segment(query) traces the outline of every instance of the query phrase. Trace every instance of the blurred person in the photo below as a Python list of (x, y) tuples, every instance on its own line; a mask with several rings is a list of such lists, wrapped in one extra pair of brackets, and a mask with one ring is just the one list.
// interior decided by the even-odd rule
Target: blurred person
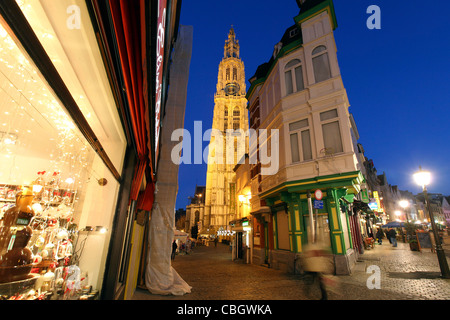
[(388, 231), (388, 235), (390, 239), (391, 243), (394, 246), (392, 247), (397, 247), (397, 240), (396, 238), (397, 232), (395, 231), (396, 230), (392, 228)]
[(321, 294), (321, 300), (328, 300), (327, 283), (330, 283), (331, 279), (325, 276), (325, 275), (334, 273), (334, 265), (332, 257), (330, 248), (320, 244), (309, 244), (304, 246), (302, 255), (301, 256), (302, 270), (308, 275), (312, 277), (312, 281), (310, 285), (312, 285), (318, 281)]
[(382, 243), (382, 239), (384, 235), (382, 229), (380, 228), (379, 227), (376, 233), (376, 236), (379, 244), (381, 245)]
[(172, 244), (172, 252), (171, 259), (173, 260), (175, 259), (176, 251), (178, 246), (177, 245), (176, 240), (174, 240)]

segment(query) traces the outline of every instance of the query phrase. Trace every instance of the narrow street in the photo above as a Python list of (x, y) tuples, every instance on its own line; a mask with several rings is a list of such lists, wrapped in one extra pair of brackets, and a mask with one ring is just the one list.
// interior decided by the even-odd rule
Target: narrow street
[[(154, 295), (143, 289), (137, 289), (132, 300), (314, 300), (320, 300), (320, 292), (317, 284), (311, 285), (300, 275), (288, 274), (284, 272), (260, 266), (231, 261), (228, 245), (218, 244), (217, 247), (211, 246), (198, 246), (190, 255), (177, 255), (172, 265), (180, 275), (192, 288), (191, 293), (183, 296), (166, 296)], [(368, 250), (361, 256), (349, 276), (331, 276), (332, 283), (329, 287), (329, 300), (450, 300), (450, 281), (440, 278), (439, 266), (436, 254), (427, 249), (420, 252), (411, 251), (408, 244), (398, 242), (398, 248), (392, 248), (388, 241), (383, 241), (383, 245), (376, 245), (374, 249)], [(380, 277), (379, 288), (368, 289), (367, 282), (373, 273), (367, 270), (379, 270)], [(449, 261), (449, 250), (447, 245), (446, 252)]]

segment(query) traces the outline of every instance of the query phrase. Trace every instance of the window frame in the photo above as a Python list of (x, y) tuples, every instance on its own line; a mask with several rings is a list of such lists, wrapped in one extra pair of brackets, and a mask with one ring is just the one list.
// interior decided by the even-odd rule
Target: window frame
[[(313, 160), (314, 158), (313, 152), (311, 132), (312, 128), (310, 124), (310, 120), (307, 118), (302, 119), (292, 122), (288, 123), (289, 140), (291, 157), (290, 159), (292, 164)], [(305, 156), (305, 149), (303, 145), (303, 132), (305, 132), (308, 131), (309, 135), (309, 148), (310, 158), (306, 159)], [(292, 136), (296, 133), (297, 137), (298, 160), (294, 161), (292, 150), (293, 150), (292, 145)], [(298, 128), (291, 129), (291, 125), (306, 120), (306, 125), (302, 126)]]
[[(315, 83), (319, 83), (327, 80), (332, 78), (332, 76), (330, 60), (327, 46), (323, 44), (322, 44), (315, 46), (313, 50), (311, 52), (311, 62), (313, 70), (314, 79)], [(314, 62), (316, 58), (318, 58), (323, 55), (326, 55), (325, 59), (326, 59), (328, 66), (328, 77), (324, 79), (317, 80), (317, 69)], [(317, 49), (321, 47), (325, 49), (315, 53), (313, 52), (317, 50)]]
[[(342, 138), (341, 121), (340, 122), (339, 112), (338, 108), (333, 108), (323, 111), (322, 110), (319, 114), (320, 123), (322, 132), (322, 136), (323, 144), (324, 148), (328, 148), (325, 144), (324, 125), (330, 124), (336, 122), (338, 126), (339, 134), (341, 148), (340, 152), (333, 149), (333, 154), (343, 153), (344, 151), (344, 142)], [(322, 115), (326, 113), (335, 110), (336, 112), (336, 116), (322, 120)]]
[[(301, 59), (299, 58), (293, 58), (286, 63), (283, 70), (284, 77), (284, 81), (285, 95), (286, 96), (305, 90), (305, 81), (303, 69), (303, 64)], [(297, 69), (300, 69), (301, 73), (301, 87), (299, 87), (297, 76)], [(292, 90), (291, 92), (288, 91), (287, 78), (289, 77)], [(296, 61), (297, 59), (298, 63), (292, 63)], [(288, 73), (290, 74), (288, 77)]]

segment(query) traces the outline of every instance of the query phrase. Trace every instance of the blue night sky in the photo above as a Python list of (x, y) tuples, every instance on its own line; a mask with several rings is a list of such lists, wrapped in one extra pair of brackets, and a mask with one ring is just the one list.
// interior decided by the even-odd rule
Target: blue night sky
[[(379, 174), (386, 173), (388, 183), (415, 194), (422, 191), (412, 180), (412, 175), (420, 166), (432, 172), (433, 180), (427, 191), (450, 196), (450, 135), (448, 130), (450, 123), (450, 54), (449, 19), (450, 1), (438, 1), (431, 4), (423, 1), (353, 0), (334, 0), (338, 27), (335, 31), (339, 66), (350, 104), (350, 111), (354, 116), (360, 136), (359, 142), (364, 146), (366, 158), (372, 159)], [(194, 121), (202, 121), (203, 131), (211, 129), (218, 69), (223, 53), (223, 47), (232, 24), (241, 48), (241, 58), (244, 62), (248, 89), (248, 80), (255, 72), (257, 67), (270, 59), (274, 45), (278, 43), (287, 28), (294, 24), (293, 18), (298, 14), (299, 10), (295, 0), (183, 0), (181, 14), (181, 25), (193, 25), (194, 35), (186, 106), (185, 127), (193, 135)], [(205, 185), (207, 165), (203, 164), (181, 164), (179, 172), (179, 189), (176, 208), (184, 208), (188, 203), (188, 196), (193, 196), (196, 185)], [(378, 5), (381, 10), (381, 30), (369, 30), (365, 24), (370, 15), (365, 12), (370, 5)]]

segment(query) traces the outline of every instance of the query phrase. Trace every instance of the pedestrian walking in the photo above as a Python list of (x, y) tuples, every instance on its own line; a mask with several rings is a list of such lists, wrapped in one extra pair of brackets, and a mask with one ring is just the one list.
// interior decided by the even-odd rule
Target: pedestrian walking
[(178, 247), (175, 239), (172, 244), (172, 249), (171, 260), (174, 260), (176, 253), (177, 247)]
[(391, 228), (389, 231), (389, 236), (391, 243), (394, 246), (392, 247), (397, 247), (397, 241), (396, 237), (397, 233), (395, 230), (396, 229)]
[(214, 242), (215, 247), (217, 247), (218, 239), (219, 238), (215, 237)]
[(384, 235), (382, 229), (380, 228), (379, 227), (376, 233), (376, 236), (378, 240), (378, 242), (381, 246), (382, 242), (382, 239)]
[(326, 287), (326, 278), (325, 274), (331, 274), (333, 271), (333, 263), (331, 257), (327, 248), (321, 245), (315, 244), (312, 244), (305, 246), (302, 256), (302, 267), (305, 272), (312, 277), (312, 281), (310, 285), (312, 285), (318, 281), (321, 294), (321, 300), (328, 300), (328, 295)]
[(388, 238), (389, 243), (393, 243), (391, 241), (390, 235), (389, 237), (389, 233), (390, 229), (383, 232), (385, 233), (387, 240)]

